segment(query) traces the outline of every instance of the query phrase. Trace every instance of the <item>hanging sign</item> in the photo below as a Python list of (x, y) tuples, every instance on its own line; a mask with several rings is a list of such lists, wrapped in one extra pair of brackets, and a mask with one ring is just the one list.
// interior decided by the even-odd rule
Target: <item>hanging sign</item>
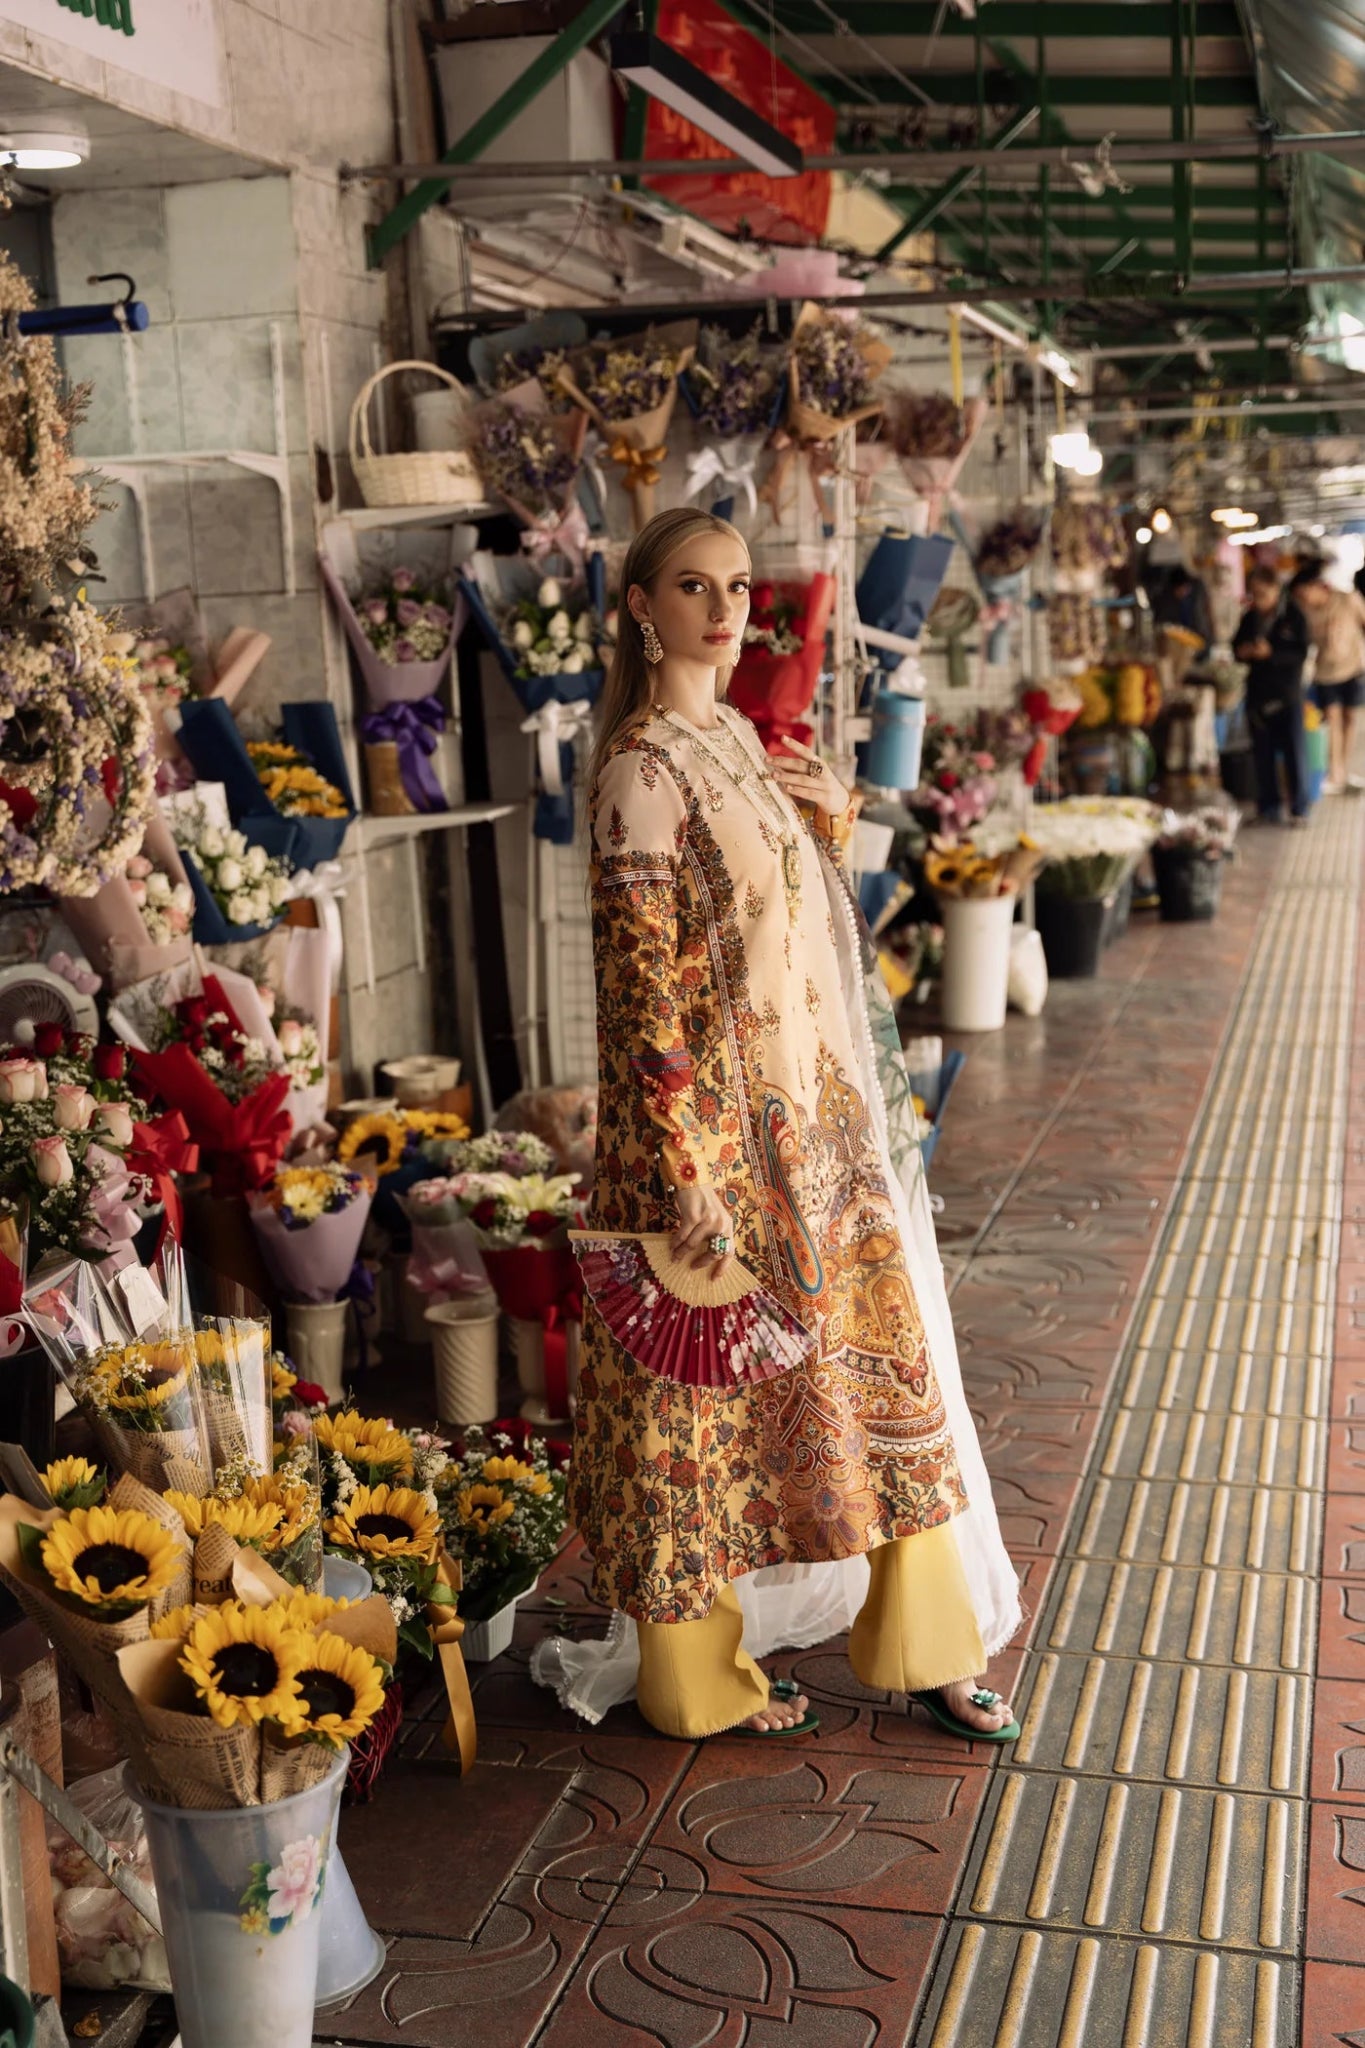
[[(224, 104), (223, 67), (215, 0), (0, 0), (0, 18), (100, 61), (114, 71), (124, 71), (196, 101), (216, 106)], [(108, 97), (117, 102), (116, 82)]]
[[(737, 21), (715, 0), (659, 0), (653, 32), (810, 156), (834, 153), (837, 116), (833, 105), (778, 60), (767, 44)], [(722, 176), (692, 177), (687, 175), (646, 177), (647, 185), (680, 207), (731, 233), (744, 224), (762, 239), (800, 244), (817, 240), (826, 230), (832, 195), (832, 176), (824, 171), (776, 180), (757, 170), (747, 169)], [(712, 161), (733, 154), (727, 147), (660, 102), (648, 100), (643, 159)]]

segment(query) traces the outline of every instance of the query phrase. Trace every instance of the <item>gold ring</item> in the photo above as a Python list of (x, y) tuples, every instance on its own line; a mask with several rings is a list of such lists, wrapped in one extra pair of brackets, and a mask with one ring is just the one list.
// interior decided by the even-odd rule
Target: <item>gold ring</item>
[(817, 759), (812, 759), (807, 762), (807, 774), (812, 777), (818, 777), (823, 771), (823, 763)]

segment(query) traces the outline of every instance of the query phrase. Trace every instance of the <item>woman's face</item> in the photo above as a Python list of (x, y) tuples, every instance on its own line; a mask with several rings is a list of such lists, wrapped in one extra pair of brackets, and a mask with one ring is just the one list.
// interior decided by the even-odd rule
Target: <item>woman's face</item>
[(657, 574), (652, 592), (634, 584), (628, 592), (629, 609), (638, 621), (652, 621), (668, 658), (716, 668), (731, 665), (738, 657), (748, 613), (751, 570), (746, 548), (725, 534), (702, 534), (682, 545)]

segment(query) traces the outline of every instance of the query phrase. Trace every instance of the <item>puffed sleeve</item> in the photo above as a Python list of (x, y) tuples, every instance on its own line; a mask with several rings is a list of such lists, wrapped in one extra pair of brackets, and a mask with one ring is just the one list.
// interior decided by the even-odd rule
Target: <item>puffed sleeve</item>
[(706, 1135), (695, 1115), (693, 1066), (683, 1028), (685, 1005), (678, 948), (678, 891), (687, 813), (681, 794), (661, 755), (651, 750), (626, 750), (610, 758), (600, 773), (595, 794), (592, 916), (600, 1030), (628, 1061), (648, 1114), (660, 1132), (663, 1172), (672, 1185), (715, 1185)]

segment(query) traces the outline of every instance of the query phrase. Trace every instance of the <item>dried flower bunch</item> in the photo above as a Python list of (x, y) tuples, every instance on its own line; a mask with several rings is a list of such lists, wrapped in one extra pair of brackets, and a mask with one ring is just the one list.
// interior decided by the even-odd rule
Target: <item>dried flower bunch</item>
[(769, 431), (781, 388), (783, 352), (763, 343), (761, 323), (757, 323), (737, 341), (715, 325), (702, 328), (696, 356), (685, 373), (693, 410), (699, 429), (723, 438)]
[(1052, 515), (1050, 537), (1052, 558), (1057, 568), (1075, 572), (1120, 567), (1127, 559), (1127, 541), (1121, 522), (1110, 507), (1099, 501), (1071, 499), (1057, 505)]
[[(70, 435), (84, 413), (87, 393), (81, 388), (64, 392), (53, 341), (45, 337), (25, 337), (6, 345), (0, 355), (0, 585), (25, 596), (37, 585), (65, 589), (84, 572), (83, 535), (101, 508), (95, 493), (78, 479), (70, 460)], [(33, 293), (14, 261), (0, 254), (0, 316), (33, 310)]]
[(975, 567), (980, 575), (991, 577), (1015, 575), (1024, 569), (1037, 553), (1045, 529), (1042, 515), (1021, 507), (995, 523), (984, 536), (978, 548)]
[(655, 411), (670, 397), (678, 376), (690, 359), (690, 345), (681, 347), (651, 330), (626, 340), (590, 346), (575, 353), (572, 359), (572, 381), (586, 403), (609, 422), (622, 421)]
[(500, 394), (515, 390), (533, 379), (538, 384), (547, 402), (553, 412), (565, 413), (572, 404), (559, 381), (559, 372), (567, 364), (567, 353), (560, 349), (547, 349), (536, 346), (519, 351), (509, 351), (499, 358), (493, 377), (493, 390)]
[(534, 518), (559, 511), (573, 486), (579, 467), (578, 432), (566, 433), (564, 417), (530, 413), (511, 403), (494, 403), (480, 408), (473, 429), (472, 452), (487, 491), (517, 505)]
[(948, 460), (957, 457), (973, 436), (974, 424), (971, 414), (945, 394), (920, 392), (900, 387), (886, 392), (883, 408), (883, 433), (898, 456), (930, 460)]

